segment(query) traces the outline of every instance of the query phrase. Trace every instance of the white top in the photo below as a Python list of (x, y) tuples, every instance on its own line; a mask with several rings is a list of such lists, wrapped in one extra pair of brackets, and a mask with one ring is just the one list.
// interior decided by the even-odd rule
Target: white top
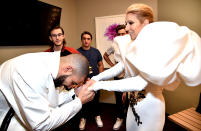
[[(115, 84), (114, 85), (115, 81), (110, 84), (107, 81), (103, 82), (96, 82), (93, 89), (98, 90), (102, 89), (116, 91), (116, 90), (127, 91), (131, 91), (140, 90), (144, 89), (148, 82), (161, 86), (167, 85), (167, 89), (172, 87), (171, 84), (175, 85), (178, 81), (183, 80), (187, 85), (192, 86), (200, 85), (201, 81), (201, 40), (199, 36), (194, 32), (188, 28), (184, 26), (180, 26), (175, 23), (171, 22), (155, 22), (145, 26), (139, 34), (135, 41), (131, 41), (130, 36), (128, 35), (117, 37), (113, 40), (117, 43), (121, 56), (121, 62), (113, 67), (104, 72), (100, 73), (99, 75), (92, 78), (97, 81), (100, 80), (105, 80), (113, 77), (125, 69), (127, 79), (124, 79)], [(130, 86), (125, 86), (122, 90), (122, 85), (132, 85)]]
[[(131, 106), (128, 107), (126, 126), (127, 131), (159, 131), (163, 130), (163, 126), (165, 121), (165, 102), (162, 93), (163, 88), (170, 90), (177, 88), (181, 79), (188, 85), (191, 86), (195, 86), (201, 84), (201, 39), (197, 34), (186, 27), (179, 26), (175, 23), (169, 22), (156, 22), (151, 24), (146, 25), (139, 34), (135, 41), (131, 41), (130, 36), (128, 35), (117, 37), (114, 40), (118, 46), (121, 55), (121, 59), (119, 63), (113, 67), (107, 70), (92, 78), (97, 81), (91, 88), (91, 89), (96, 91), (101, 89), (111, 91), (140, 91), (144, 89), (146, 93), (146, 97), (133, 106), (140, 117), (142, 124), (138, 126), (135, 120), (136, 119), (132, 111)], [(119, 74), (119, 73), (125, 70), (125, 74), (126, 78), (116, 81), (98, 81), (101, 80), (106, 80)]]
[[(80, 99), (76, 98), (72, 102), (72, 97), (74, 94), (73, 90), (68, 93), (59, 93), (55, 88), (53, 79), (55, 79), (57, 75), (59, 67), (60, 56), (60, 52), (42, 52), (40, 53), (31, 53), (19, 56), (15, 58), (9, 60), (3, 63), (0, 68), (0, 101), (4, 101), (4, 105), (0, 105), (7, 109), (5, 110), (0, 110), (0, 123), (1, 123), (10, 106), (12, 106), (16, 114), (15, 118), (18, 123), (14, 125), (12, 123), (12, 119), (8, 129), (15, 129), (16, 131), (18, 125), (22, 123), (21, 125), (30, 130), (50, 130), (55, 128), (66, 122), (71, 118), (81, 109), (82, 105)], [(2, 93), (6, 97), (2, 98)], [(12, 125), (16, 127), (11, 128)], [(4, 98), (9, 102), (7, 103)]]
[(148, 81), (155, 84), (160, 85), (167, 85), (173, 83), (176, 79), (182, 80), (189, 86), (195, 86), (200, 84), (201, 82), (201, 40), (199, 36), (195, 32), (184, 26), (180, 26), (175, 23), (171, 22), (154, 22), (156, 23), (149, 24), (142, 29), (135, 41), (133, 41), (127, 51), (125, 58), (125, 63), (133, 63), (131, 64), (127, 64), (130, 69), (135, 67), (139, 71), (141, 76)]

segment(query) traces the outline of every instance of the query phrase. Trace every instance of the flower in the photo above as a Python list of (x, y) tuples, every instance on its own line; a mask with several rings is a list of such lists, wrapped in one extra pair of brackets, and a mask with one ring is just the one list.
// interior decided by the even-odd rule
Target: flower
[(120, 24), (113, 24), (111, 25), (106, 28), (106, 30), (104, 36), (108, 37), (108, 40), (113, 41), (114, 37), (116, 37), (117, 36), (116, 31), (116, 27)]

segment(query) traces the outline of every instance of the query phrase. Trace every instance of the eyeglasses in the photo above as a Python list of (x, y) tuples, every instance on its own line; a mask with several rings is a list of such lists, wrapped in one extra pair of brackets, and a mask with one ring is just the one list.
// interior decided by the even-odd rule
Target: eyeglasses
[(55, 38), (58, 36), (59, 37), (63, 36), (63, 34), (61, 33), (57, 34), (52, 34), (51, 36)]

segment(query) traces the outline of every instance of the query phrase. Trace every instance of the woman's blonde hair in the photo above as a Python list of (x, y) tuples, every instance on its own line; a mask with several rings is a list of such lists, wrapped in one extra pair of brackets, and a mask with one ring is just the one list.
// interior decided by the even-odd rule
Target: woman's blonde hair
[(133, 4), (128, 7), (126, 11), (126, 14), (130, 13), (135, 14), (141, 23), (143, 23), (145, 19), (149, 20), (149, 23), (152, 23), (153, 21), (153, 17), (154, 17), (153, 13), (153, 9), (149, 6), (148, 5), (139, 3), (140, 4)]

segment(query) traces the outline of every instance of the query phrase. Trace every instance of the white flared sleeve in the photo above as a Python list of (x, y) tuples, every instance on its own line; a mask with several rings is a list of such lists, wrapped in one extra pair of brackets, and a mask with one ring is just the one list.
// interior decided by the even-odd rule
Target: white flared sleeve
[(178, 24), (171, 22), (155, 22), (145, 26), (138, 35), (135, 41), (132, 42), (131, 45), (127, 51), (126, 57), (125, 61), (131, 65), (128, 66), (137, 68), (141, 76), (148, 81), (157, 85), (166, 85), (170, 84), (176, 80), (176, 79), (180, 79), (184, 81), (187, 85), (191, 86), (195, 86), (201, 84), (201, 40), (199, 36), (194, 32), (185, 26), (179, 26)]
[(179, 65), (177, 71), (179, 74), (180, 78), (189, 86), (195, 86), (200, 84), (201, 82), (201, 41), (200, 37), (194, 32), (192, 31), (188, 34), (189, 40), (188, 38), (188, 43), (191, 44), (191, 50), (185, 58)]
[(119, 62), (119, 63), (107, 70), (99, 74), (98, 75), (91, 78), (92, 79), (96, 81), (104, 80), (108, 80), (118, 75), (122, 72), (123, 72), (124, 68), (124, 66), (122, 62)]
[(92, 87), (93, 90), (95, 91), (100, 90), (115, 91), (122, 92), (135, 91), (139, 91), (143, 90), (147, 85), (149, 83), (140, 76), (135, 76), (137, 77), (132, 77), (119, 80), (105, 81), (99, 81), (95, 83)]

